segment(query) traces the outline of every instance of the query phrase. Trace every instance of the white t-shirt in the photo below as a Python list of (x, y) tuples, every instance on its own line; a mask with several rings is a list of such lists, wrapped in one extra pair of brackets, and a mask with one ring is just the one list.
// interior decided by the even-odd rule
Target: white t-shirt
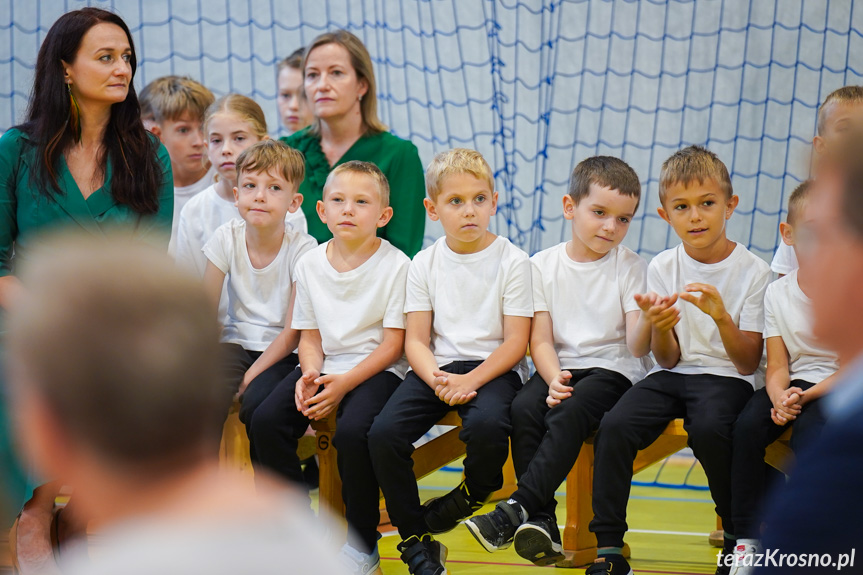
[(781, 337), (788, 351), (790, 376), (791, 380), (800, 379), (813, 383), (818, 383), (836, 372), (839, 367), (837, 355), (821, 346), (812, 333), (812, 322), (811, 301), (800, 288), (797, 278), (797, 269), (769, 285), (765, 297), (765, 319), (764, 338)]
[(191, 517), (177, 513), (154, 515), (132, 519), (99, 533), (98, 550), (88, 554), (86, 543), (74, 545), (63, 556), (60, 564), (65, 575), (187, 575), (193, 573), (212, 575), (281, 575), (285, 573), (331, 575), (348, 575), (349, 571), (338, 561), (338, 548), (330, 542), (325, 529), (329, 521), (321, 521), (301, 506), (303, 502), (286, 499), (285, 504), (272, 505), (272, 512), (266, 515), (247, 513), (228, 513), (215, 508), (210, 515)]
[[(740, 330), (763, 333), (764, 326), (763, 299), (770, 277), (770, 270), (767, 264), (738, 243), (732, 253), (719, 263), (703, 264), (687, 255), (682, 244), (658, 254), (650, 263), (648, 269), (648, 290), (663, 295), (683, 292), (687, 284), (698, 282), (710, 284), (718, 290), (727, 311)], [(755, 386), (755, 375), (741, 375), (728, 357), (715, 322), (693, 304), (679, 300), (675, 305), (680, 311), (680, 321), (674, 328), (680, 346), (681, 356), (678, 364), (669, 371), (686, 374), (704, 373), (743, 379)], [(657, 365), (651, 373), (664, 369)]]
[[(202, 253), (202, 248), (218, 227), (234, 219), (241, 219), (233, 200), (227, 201), (216, 192), (215, 185), (211, 185), (205, 190), (188, 201), (179, 216), (180, 220), (175, 234), (176, 240), (174, 252), (174, 258), (181, 267), (203, 277), (206, 267), (207, 257)], [(288, 212), (284, 221), (297, 231), (307, 232), (307, 223), (301, 208), (294, 213)]]
[[(433, 311), (431, 349), (440, 368), (454, 361), (483, 361), (503, 343), (503, 316), (533, 317), (530, 262), (527, 254), (512, 244), (508, 239), (498, 236), (487, 248), (472, 254), (457, 254), (447, 246), (445, 237), (441, 237), (431, 246), (418, 253), (411, 263), (408, 274), (405, 312)], [(524, 383), (528, 374), (527, 361), (523, 359), (514, 367)]]
[(771, 269), (778, 274), (786, 275), (799, 268), (797, 257), (793, 247), (788, 245), (783, 242), (780, 242), (771, 264)]
[(592, 262), (575, 262), (568, 256), (565, 242), (535, 254), (531, 259), (534, 312), (549, 312), (552, 322), (554, 344), (562, 369), (603, 368), (621, 373), (634, 383), (643, 378), (648, 367), (643, 359), (634, 358), (626, 346), (626, 313), (640, 310), (634, 299), (635, 294), (646, 292), (647, 262), (625, 246), (617, 246), (599, 260)]
[(178, 227), (181, 213), (185, 205), (195, 196), (213, 184), (214, 178), (216, 171), (212, 166), (201, 179), (187, 186), (178, 187), (174, 187), (174, 208), (172, 220), (172, 231), (169, 246), (169, 255), (175, 255)]
[(220, 270), (226, 274), (228, 301), (227, 319), (222, 332), (221, 342), (238, 344), (249, 351), (264, 351), (283, 328), (290, 299), (296, 264), (301, 255), (317, 246), (314, 238), (304, 233), (296, 231), (286, 226), (281, 248), (275, 259), (263, 269), (255, 269), (250, 261), (245, 239), (246, 223), (238, 218), (220, 226), (203, 248), (204, 255)]
[[(369, 259), (355, 269), (340, 273), (328, 261), (326, 251), (331, 240), (314, 248), (299, 261), (295, 270), (296, 296), (292, 319), (292, 327), (299, 330), (316, 329), (320, 331), (324, 356), (322, 374), (342, 374), (348, 372), (372, 353), (382, 342), (384, 328), (405, 329), (404, 305), (406, 276), (410, 262), (409, 258), (383, 238), (379, 247)], [(407, 361), (403, 357), (386, 370), (403, 378), (407, 370)]]

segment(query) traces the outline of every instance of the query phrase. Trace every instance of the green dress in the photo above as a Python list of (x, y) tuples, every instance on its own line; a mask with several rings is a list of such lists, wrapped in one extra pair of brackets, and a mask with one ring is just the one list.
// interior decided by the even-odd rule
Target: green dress
[(308, 233), (321, 243), (333, 237), (326, 225), (321, 222), (316, 211), (316, 202), (321, 200), (324, 184), (329, 173), (335, 166), (354, 160), (370, 162), (378, 166), (387, 178), (390, 188), (390, 204), (393, 209), (393, 216), (389, 223), (378, 231), (379, 236), (386, 239), (411, 258), (422, 248), (425, 223), (425, 210), (423, 204), (425, 189), (423, 169), (416, 146), (411, 142), (385, 132), (363, 136), (331, 167), (321, 147), (320, 138), (307, 128), (282, 139), (287, 144), (303, 153), (305, 157), (306, 176), (299, 189), (303, 197), (302, 207), (308, 224)]
[[(115, 204), (110, 192), (112, 165), (108, 162), (103, 186), (94, 192), (85, 200), (70, 173), (64, 159), (59, 161), (58, 182), (63, 193), (49, 198), (39, 192), (30, 181), (31, 170), (36, 168), (35, 149), (27, 135), (15, 128), (6, 132), (0, 139), (0, 276), (14, 275), (16, 265), (27, 258), (34, 240), (44, 231), (66, 228), (101, 236), (110, 230), (125, 230), (133, 237), (167, 250), (173, 214), (173, 182), (169, 156), (164, 146), (159, 146), (158, 159), (163, 168), (164, 176), (159, 192), (159, 212), (150, 216), (142, 216), (127, 206)], [(0, 530), (9, 527), (14, 516), (32, 493), (33, 484), (25, 480), (26, 475), (15, 461), (11, 443), (10, 424), (5, 413), (4, 374), (0, 370)], [(3, 333), (3, 322), (0, 316), (0, 338)]]

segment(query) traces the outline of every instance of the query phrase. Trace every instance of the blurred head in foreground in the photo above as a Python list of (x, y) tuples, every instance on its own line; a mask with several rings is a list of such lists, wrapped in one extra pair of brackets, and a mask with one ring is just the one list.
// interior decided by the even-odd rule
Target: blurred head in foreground
[(152, 482), (184, 473), (218, 457), (219, 432), (224, 418), (224, 392), (218, 384), (218, 326), (198, 281), (177, 270), (168, 257), (151, 248), (118, 238), (108, 242), (81, 237), (59, 236), (47, 240), (21, 275), (27, 293), (9, 316), (8, 337), (10, 383), (18, 432), (24, 451), (44, 477), (58, 477), (72, 484), (98, 484), (94, 475), (107, 476), (134, 483), (143, 477)]

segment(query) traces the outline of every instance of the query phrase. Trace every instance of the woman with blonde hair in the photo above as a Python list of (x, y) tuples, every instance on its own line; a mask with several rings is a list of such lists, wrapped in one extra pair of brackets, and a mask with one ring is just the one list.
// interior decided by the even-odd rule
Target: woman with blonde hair
[(324, 184), (330, 171), (338, 165), (354, 160), (375, 163), (386, 176), (392, 192), (390, 202), (394, 212), (391, 220), (378, 234), (411, 257), (421, 249), (425, 222), (424, 198), (425, 190), (422, 164), (416, 147), (411, 142), (392, 135), (378, 118), (375, 77), (369, 53), (359, 38), (344, 29), (319, 35), (307, 47), (303, 61), (304, 93), (308, 105), (315, 115), (315, 122), (310, 126), (282, 140), (304, 154), (306, 163), (306, 177), (299, 191), (304, 197), (302, 208), (306, 215), (309, 233), (321, 243), (332, 236), (315, 212), (316, 202), (321, 200)]

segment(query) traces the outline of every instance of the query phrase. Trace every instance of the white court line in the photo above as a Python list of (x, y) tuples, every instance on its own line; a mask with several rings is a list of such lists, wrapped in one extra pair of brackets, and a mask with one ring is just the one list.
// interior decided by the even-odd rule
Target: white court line
[[(686, 536), (709, 537), (709, 533), (686, 532), (678, 531), (650, 530), (640, 529), (629, 529), (627, 532), (648, 534), (671, 535)], [(560, 530), (565, 529), (565, 525), (557, 525)]]

